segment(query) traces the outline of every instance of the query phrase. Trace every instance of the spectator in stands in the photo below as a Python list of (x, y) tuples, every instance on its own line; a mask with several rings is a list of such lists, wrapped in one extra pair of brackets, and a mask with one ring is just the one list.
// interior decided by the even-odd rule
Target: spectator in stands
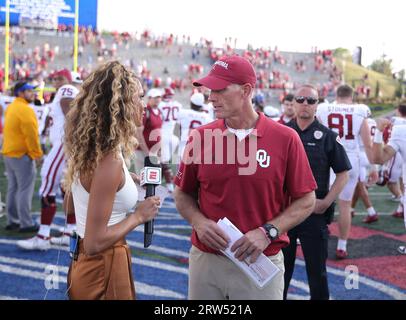
[(292, 94), (288, 94), (283, 98), (282, 105), (282, 113), (283, 111), (281, 118), (277, 121), (282, 124), (286, 124), (288, 123), (294, 118), (295, 114), (295, 110), (293, 104), (294, 104), (293, 99), (294, 99), (294, 95)]
[(264, 111), (265, 103), (265, 97), (263, 93), (262, 92), (258, 92), (254, 97), (253, 101), (254, 103), (254, 110), (257, 112), (262, 112)]

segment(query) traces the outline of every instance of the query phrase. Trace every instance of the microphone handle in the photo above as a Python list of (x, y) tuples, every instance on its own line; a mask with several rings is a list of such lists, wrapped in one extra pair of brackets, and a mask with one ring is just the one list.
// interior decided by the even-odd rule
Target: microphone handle
[[(154, 229), (154, 220), (153, 220), (146, 222), (144, 225), (144, 248), (148, 248), (151, 245), (152, 241), (152, 236)], [(147, 198), (155, 195), (155, 185), (150, 185), (150, 184), (146, 186), (146, 194), (145, 199)]]

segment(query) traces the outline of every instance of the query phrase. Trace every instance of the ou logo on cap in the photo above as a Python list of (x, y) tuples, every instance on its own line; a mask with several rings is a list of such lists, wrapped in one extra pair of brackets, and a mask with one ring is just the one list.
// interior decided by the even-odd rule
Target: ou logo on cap
[(266, 151), (261, 149), (257, 151), (256, 158), (257, 161), (260, 166), (260, 167), (265, 168), (269, 168), (270, 164), (270, 158), (271, 158)]

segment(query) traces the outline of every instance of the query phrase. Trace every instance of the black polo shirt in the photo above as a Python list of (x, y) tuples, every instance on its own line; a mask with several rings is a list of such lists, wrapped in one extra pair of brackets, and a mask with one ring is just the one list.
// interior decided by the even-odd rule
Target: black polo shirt
[[(297, 131), (302, 141), (315, 179), (318, 186), (316, 194), (317, 199), (322, 199), (328, 194), (330, 187), (329, 183), (330, 179), (330, 169), (331, 167), (336, 174), (345, 171), (351, 170), (352, 167), (345, 150), (341, 143), (337, 134), (323, 125), (315, 119), (313, 123), (303, 131), (298, 126), (295, 119), (286, 124), (290, 127)], [(326, 214), (331, 215), (330, 208), (326, 212)]]

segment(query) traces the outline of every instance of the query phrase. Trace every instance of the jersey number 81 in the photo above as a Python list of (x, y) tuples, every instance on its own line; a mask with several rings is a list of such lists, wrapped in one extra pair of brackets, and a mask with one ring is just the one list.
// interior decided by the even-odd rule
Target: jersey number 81
[[(355, 138), (353, 132), (353, 115), (349, 114), (345, 114), (345, 116), (341, 114), (337, 113), (333, 113), (328, 116), (328, 127), (331, 129), (335, 129), (337, 130), (340, 137), (340, 138), (344, 138), (343, 137), (347, 140), (354, 140)], [(345, 121), (347, 121), (347, 126), (345, 126)], [(347, 129), (347, 133), (344, 133), (345, 129)]]

